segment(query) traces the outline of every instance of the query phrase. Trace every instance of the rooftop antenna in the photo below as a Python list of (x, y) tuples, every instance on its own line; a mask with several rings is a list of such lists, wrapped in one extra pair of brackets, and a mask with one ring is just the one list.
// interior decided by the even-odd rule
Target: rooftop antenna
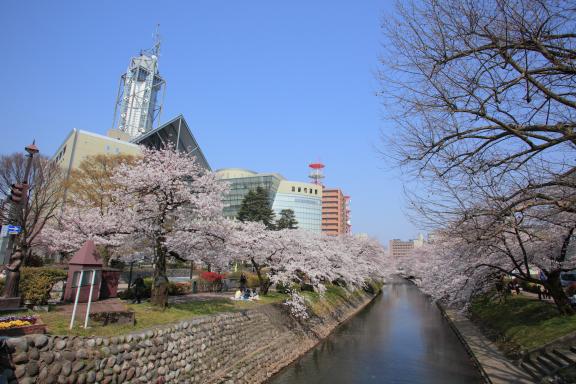
[(322, 171), (325, 166), (323, 163), (319, 162), (309, 163), (309, 167), (311, 170), (309, 176), (310, 179), (312, 179), (313, 183), (317, 185), (322, 185), (322, 180), (324, 176)]

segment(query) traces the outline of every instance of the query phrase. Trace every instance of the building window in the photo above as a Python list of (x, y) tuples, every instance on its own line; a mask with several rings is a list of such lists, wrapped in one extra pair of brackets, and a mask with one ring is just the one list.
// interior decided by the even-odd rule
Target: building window
[(301, 192), (301, 187), (298, 187), (298, 192)]
[(295, 192), (295, 186), (292, 186), (292, 192)]
[(315, 194), (317, 195), (318, 194), (318, 190), (316, 188), (315, 190)]
[(108, 152), (110, 151), (110, 146), (108, 145), (107, 144), (105, 148), (107, 153)]
[(307, 193), (307, 188), (304, 188), (304, 193)]

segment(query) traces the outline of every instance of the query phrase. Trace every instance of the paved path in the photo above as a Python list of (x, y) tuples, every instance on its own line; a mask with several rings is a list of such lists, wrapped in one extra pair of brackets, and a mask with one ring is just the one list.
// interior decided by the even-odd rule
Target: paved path
[(169, 304), (178, 304), (191, 302), (198, 301), (208, 301), (216, 299), (229, 299), (234, 297), (234, 292), (204, 292), (200, 293), (196, 293), (179, 296), (169, 296)]
[(445, 310), (446, 317), (449, 319), (458, 335), (463, 341), (465, 345), (473, 355), (479, 364), (483, 375), (487, 382), (494, 384), (502, 384), (515, 383), (522, 384), (535, 383), (529, 375), (524, 372), (505, 357), (498, 349), (496, 345), (484, 336), (478, 328), (469, 320), (464, 316), (458, 312), (453, 310)]

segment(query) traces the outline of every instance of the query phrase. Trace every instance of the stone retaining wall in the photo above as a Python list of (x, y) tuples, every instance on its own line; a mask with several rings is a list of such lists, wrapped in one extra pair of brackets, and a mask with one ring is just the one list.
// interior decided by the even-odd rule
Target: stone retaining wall
[(302, 323), (289, 317), (285, 308), (280, 305), (268, 305), (252, 310), (202, 317), (138, 333), (113, 337), (75, 337), (36, 335), (7, 339), (2, 353), (6, 358), (0, 359), (3, 371), (0, 377), (0, 382), (19, 383), (208, 383), (261, 383), (310, 349), (322, 338), (326, 336), (339, 324), (365, 306), (374, 297), (366, 295), (361, 297), (357, 296), (325, 316), (312, 318)]

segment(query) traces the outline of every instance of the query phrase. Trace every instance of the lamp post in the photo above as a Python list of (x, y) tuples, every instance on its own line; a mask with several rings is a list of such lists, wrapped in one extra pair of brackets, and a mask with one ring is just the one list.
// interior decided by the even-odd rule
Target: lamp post
[(33, 143), (25, 147), (25, 150), (28, 154), (28, 159), (24, 176), (22, 182), (24, 193), (23, 197), (20, 202), (20, 205), (24, 206), (24, 209), (20, 210), (19, 220), (19, 224), (23, 229), (25, 225), (25, 218), (24, 211), (27, 201), (28, 194), (29, 188), (29, 179), (34, 155), (39, 153), (39, 149), (35, 144), (35, 140), (33, 140)]

